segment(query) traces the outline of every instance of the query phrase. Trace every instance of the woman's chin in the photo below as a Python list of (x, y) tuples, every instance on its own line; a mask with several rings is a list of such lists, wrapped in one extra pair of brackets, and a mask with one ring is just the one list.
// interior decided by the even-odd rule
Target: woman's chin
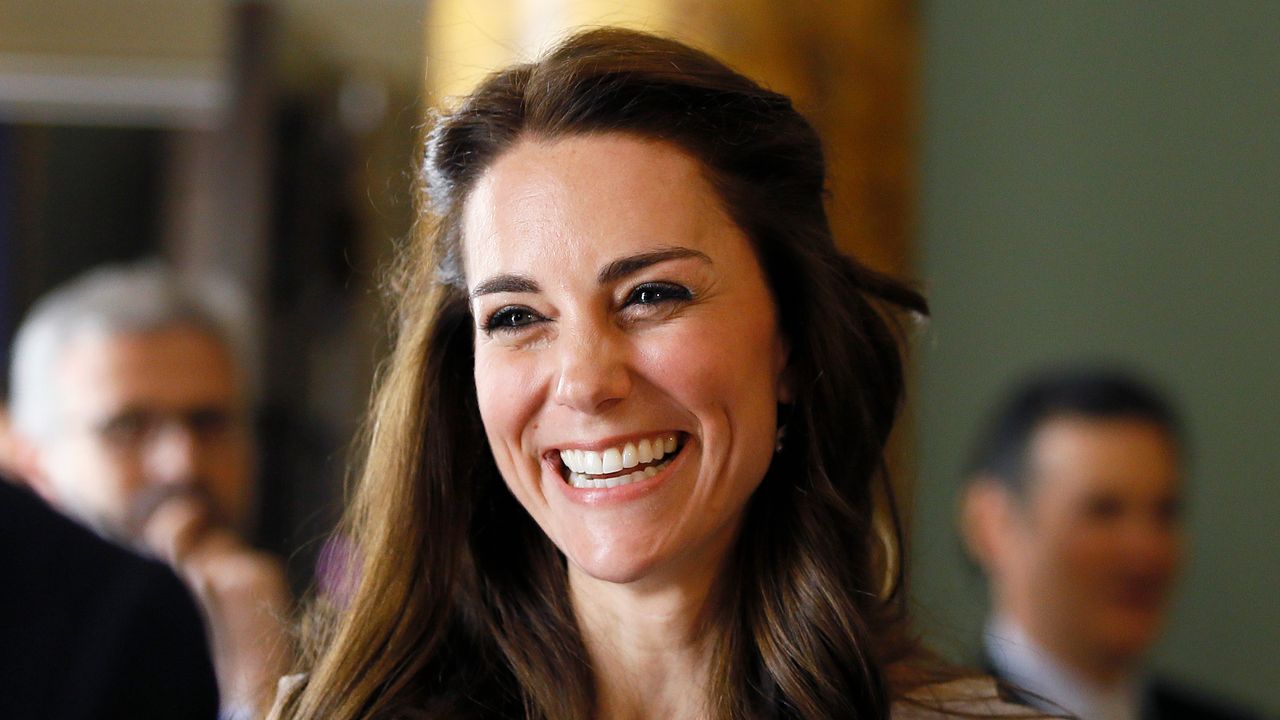
[(654, 556), (652, 544), (646, 547), (625, 547), (628, 543), (623, 542), (616, 546), (602, 549), (598, 547), (573, 549), (566, 552), (571, 582), (589, 581), (600, 582), (622, 585), (634, 583), (649, 577), (660, 563), (660, 559)]
[(739, 525), (732, 521), (703, 538), (673, 537), (669, 532), (618, 537), (606, 539), (597, 535), (591, 544), (560, 546), (567, 556), (571, 583), (607, 583), (620, 586), (629, 586), (637, 591), (651, 592), (669, 588), (690, 588), (704, 585), (719, 573)]

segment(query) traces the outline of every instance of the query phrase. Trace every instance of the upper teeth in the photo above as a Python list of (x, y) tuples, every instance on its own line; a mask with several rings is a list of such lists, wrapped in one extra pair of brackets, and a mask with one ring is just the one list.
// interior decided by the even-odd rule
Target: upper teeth
[(574, 473), (596, 475), (613, 473), (642, 464), (660, 460), (664, 455), (674, 452), (676, 445), (676, 437), (673, 433), (652, 437), (599, 451), (568, 449), (560, 451), (561, 458), (566, 466)]

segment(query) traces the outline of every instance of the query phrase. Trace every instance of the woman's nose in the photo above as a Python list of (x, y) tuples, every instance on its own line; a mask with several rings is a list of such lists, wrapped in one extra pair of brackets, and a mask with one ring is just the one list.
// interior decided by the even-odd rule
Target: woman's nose
[(630, 393), (632, 380), (627, 360), (625, 343), (616, 329), (590, 326), (574, 329), (561, 334), (560, 367), (554, 390), (554, 396), (557, 403), (584, 413), (597, 414), (608, 410)]

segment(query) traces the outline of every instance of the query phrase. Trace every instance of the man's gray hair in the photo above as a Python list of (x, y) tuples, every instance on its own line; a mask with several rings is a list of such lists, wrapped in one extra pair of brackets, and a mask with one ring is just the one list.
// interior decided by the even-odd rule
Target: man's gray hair
[(105, 266), (88, 272), (49, 292), (34, 304), (16, 333), (12, 349), (10, 385), (11, 416), (14, 428), (33, 439), (47, 439), (56, 435), (60, 424), (57, 374), (66, 347), (85, 334), (109, 335), (157, 331), (180, 325), (197, 326), (219, 340), (227, 349), (238, 370), (247, 399), (255, 396), (256, 377), (253, 348), (254, 335), (244, 296), (237, 286), (221, 278), (181, 276), (159, 261), (146, 261), (132, 264)]

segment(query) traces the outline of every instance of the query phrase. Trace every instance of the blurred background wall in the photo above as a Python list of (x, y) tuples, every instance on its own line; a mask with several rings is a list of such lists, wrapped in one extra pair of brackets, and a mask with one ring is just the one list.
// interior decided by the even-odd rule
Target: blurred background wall
[(919, 344), (918, 437), (914, 586), (933, 639), (971, 658), (985, 607), (981, 583), (954, 546), (954, 510), (961, 466), (990, 405), (1025, 371), (1047, 363), (1083, 358), (1111, 358), (1145, 371), (1172, 393), (1186, 417), (1192, 448), (1187, 505), (1192, 557), (1157, 665), (1271, 712), (1280, 713), (1280, 450), (1280, 116), (1280, 4), (1261, 2), (925, 2), (922, 7), (923, 87), (921, 276), (936, 314)]

